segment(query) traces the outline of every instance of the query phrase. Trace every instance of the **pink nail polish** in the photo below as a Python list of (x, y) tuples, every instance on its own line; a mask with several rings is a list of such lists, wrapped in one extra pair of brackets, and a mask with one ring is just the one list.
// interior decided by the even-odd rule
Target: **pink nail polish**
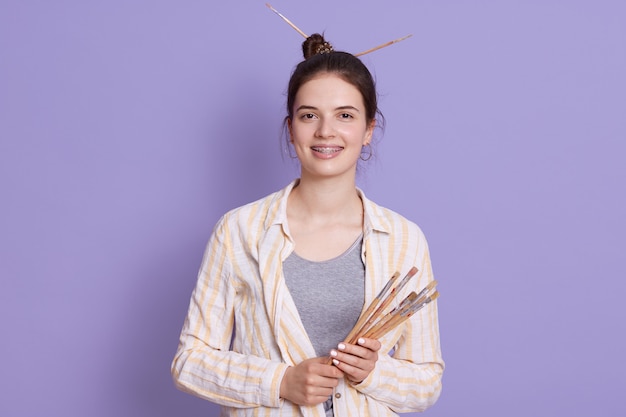
[(358, 343), (362, 345), (362, 344), (366, 343), (365, 342), (364, 338), (359, 338), (358, 341)]
[(330, 354), (332, 357), (336, 357), (337, 356), (337, 352), (335, 350), (331, 350)]
[(334, 365), (338, 365), (339, 363), (340, 362), (336, 359), (333, 359), (332, 361)]
[(338, 346), (339, 351), (340, 350), (344, 350), (346, 346), (345, 345), (344, 343), (340, 343)]

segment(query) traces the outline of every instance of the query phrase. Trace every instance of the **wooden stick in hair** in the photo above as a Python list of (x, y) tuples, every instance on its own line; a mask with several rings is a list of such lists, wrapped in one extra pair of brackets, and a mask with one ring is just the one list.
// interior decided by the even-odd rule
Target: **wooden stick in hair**
[[(409, 35), (390, 41), (367, 50), (353, 55), (358, 57), (375, 51), (386, 47), (404, 40), (412, 36), (410, 33)], [(268, 3), (265, 3), (267, 7), (275, 13), (289, 25), (301, 35), (305, 38), (310, 37), (307, 35), (287, 18), (279, 12)]]

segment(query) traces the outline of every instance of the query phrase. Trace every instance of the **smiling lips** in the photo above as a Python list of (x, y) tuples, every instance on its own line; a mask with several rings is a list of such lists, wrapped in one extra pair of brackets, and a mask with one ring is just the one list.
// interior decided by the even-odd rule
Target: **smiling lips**
[(337, 153), (342, 150), (343, 150), (343, 147), (337, 146), (314, 146), (310, 148), (315, 152), (323, 155), (326, 157), (331, 156)]

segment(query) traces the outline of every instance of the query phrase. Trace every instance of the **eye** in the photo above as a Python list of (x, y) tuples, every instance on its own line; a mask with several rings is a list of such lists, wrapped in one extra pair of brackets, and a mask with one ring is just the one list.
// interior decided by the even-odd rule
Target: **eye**
[(349, 113), (340, 113), (339, 116), (340, 119), (344, 119), (346, 120), (351, 119), (354, 117)]
[(300, 119), (305, 120), (312, 120), (316, 118), (315, 114), (311, 113), (304, 113), (300, 115)]

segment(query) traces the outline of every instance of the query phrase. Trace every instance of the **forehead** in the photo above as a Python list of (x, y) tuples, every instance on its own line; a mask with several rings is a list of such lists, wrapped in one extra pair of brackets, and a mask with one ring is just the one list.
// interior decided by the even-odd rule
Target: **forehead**
[(352, 84), (337, 75), (329, 73), (324, 73), (315, 77), (302, 84), (296, 95), (294, 104), (298, 107), (300, 105), (313, 105), (317, 107), (322, 105), (337, 106), (342, 106), (349, 105), (360, 108), (364, 108), (364, 103), (363, 98), (359, 90)]

